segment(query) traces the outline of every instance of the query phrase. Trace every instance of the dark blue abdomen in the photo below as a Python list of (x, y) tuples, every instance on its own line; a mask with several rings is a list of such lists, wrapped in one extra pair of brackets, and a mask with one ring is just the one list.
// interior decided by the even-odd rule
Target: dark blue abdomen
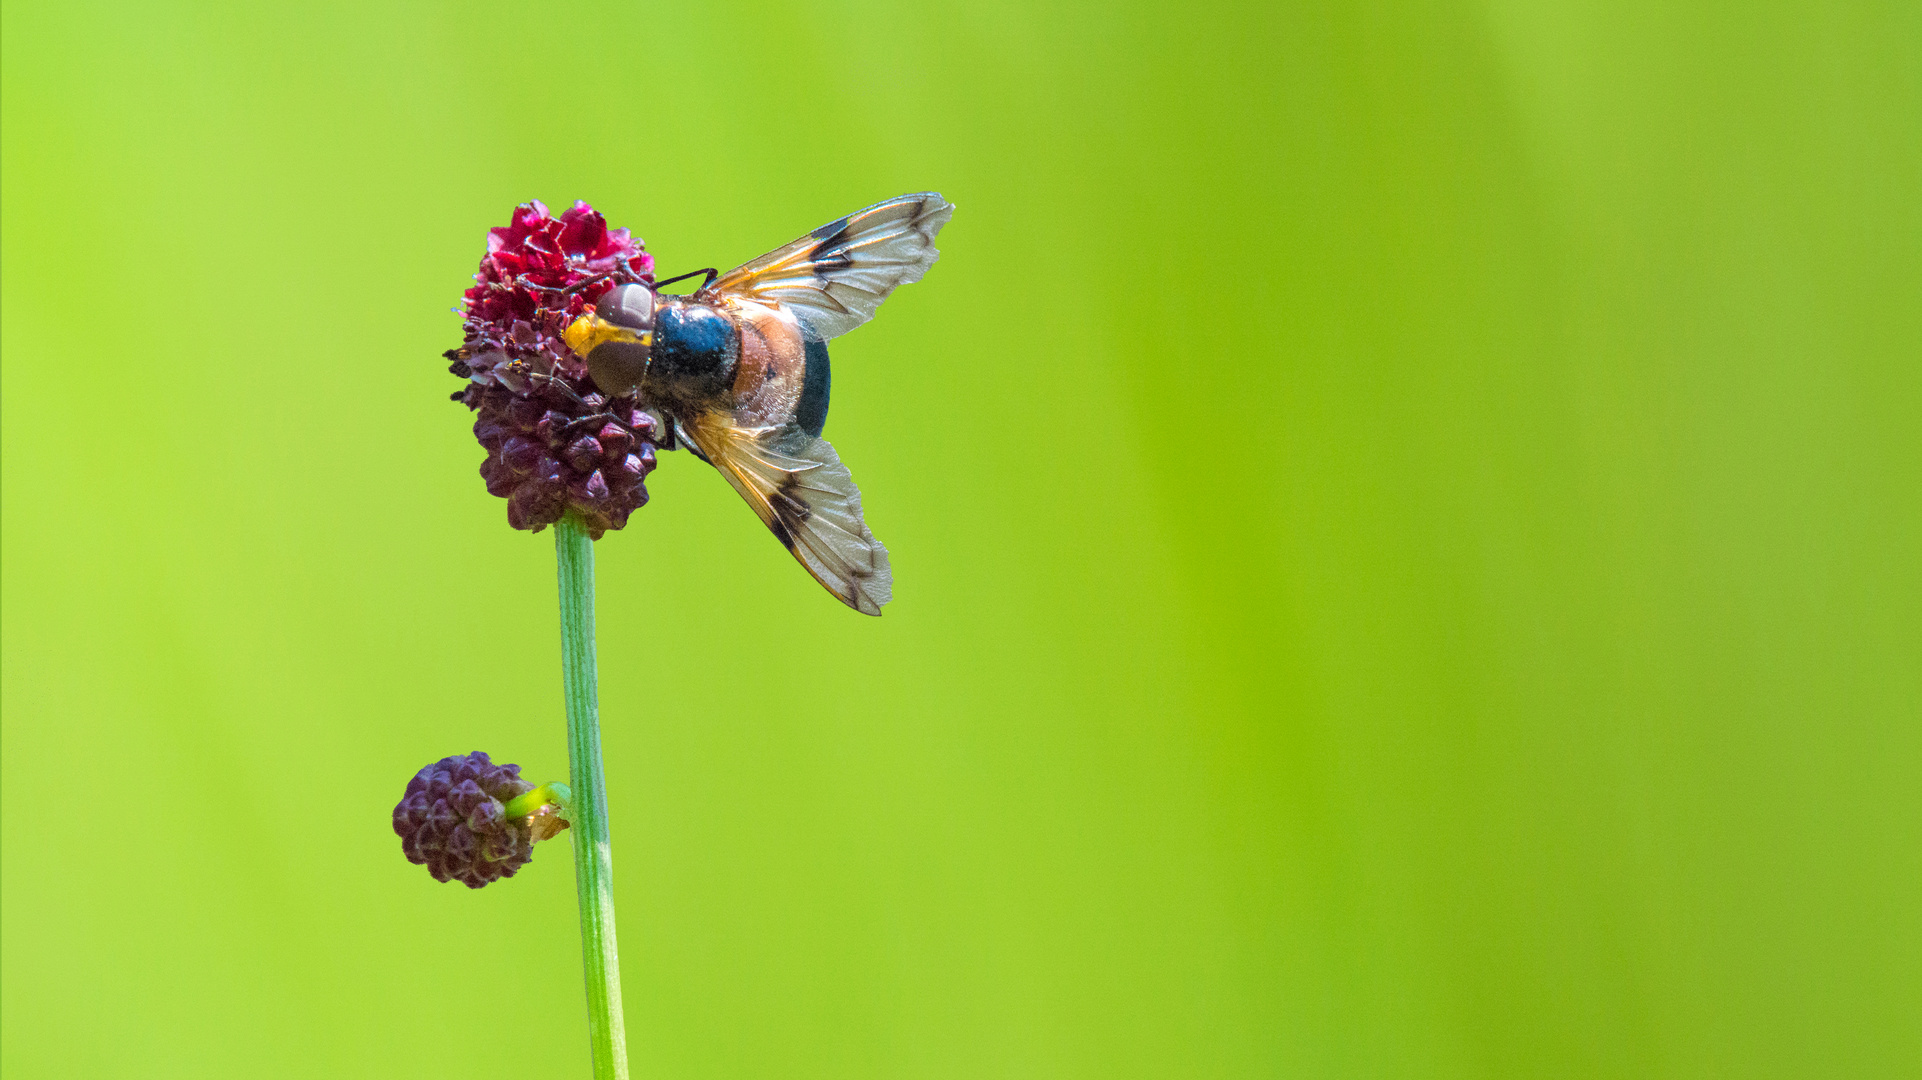
[(805, 344), (806, 368), (802, 390), (796, 406), (795, 423), (811, 436), (820, 437), (828, 410), (831, 388), (831, 377), (827, 347), (823, 342), (808, 340)]

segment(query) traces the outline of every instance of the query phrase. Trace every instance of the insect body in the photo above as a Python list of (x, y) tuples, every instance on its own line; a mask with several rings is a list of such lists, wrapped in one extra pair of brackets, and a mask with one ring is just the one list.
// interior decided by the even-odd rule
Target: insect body
[(932, 242), (954, 209), (936, 193), (897, 197), (839, 219), (732, 271), (710, 279), (692, 296), (663, 295), (645, 284), (612, 287), (563, 335), (602, 392), (615, 397), (631, 395), (666, 416), (674, 435), (720, 471), (782, 543), (822, 585), (855, 610), (875, 616), (892, 595), (887, 551), (865, 524), (858, 490), (832, 446), (821, 437), (832, 387), (826, 341), (866, 322), (896, 286), (919, 280), (939, 255)]

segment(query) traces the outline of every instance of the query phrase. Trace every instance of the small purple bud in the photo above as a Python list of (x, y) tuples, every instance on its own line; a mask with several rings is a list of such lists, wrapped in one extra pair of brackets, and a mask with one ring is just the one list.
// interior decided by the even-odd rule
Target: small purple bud
[(528, 398), (514, 397), (506, 407), (505, 414), (508, 423), (518, 430), (525, 431), (532, 430), (546, 413), (545, 407), (538, 402)]
[(516, 435), (505, 440), (500, 447), (500, 460), (518, 476), (525, 476), (533, 471), (543, 455), (542, 445), (522, 436)]
[(504, 765), (494, 767), (479, 781), (483, 789), (495, 798), (503, 800), (510, 799), (524, 789), (518, 775), (518, 766)]
[[(471, 815), (480, 804), (488, 799), (474, 779), (464, 779), (449, 795), (449, 802), (457, 813), (464, 817)], [(471, 774), (474, 770), (469, 766), (462, 770)]]
[(486, 846), (483, 853), (490, 862), (505, 863), (513, 860), (519, 849), (517, 839), (508, 830), (489, 831)]
[[(519, 766), (512, 764), (495, 765), (484, 752), (447, 757), (420, 770), (410, 781), (392, 816), (393, 829), (400, 836), (403, 855), (413, 864), (425, 864), (435, 879), (444, 882), (457, 880), (476, 888), (512, 874), (532, 857), (534, 840), (529, 818), (508, 819), (503, 803), (536, 787), (519, 777)], [(557, 808), (551, 801), (539, 807), (539, 813), (552, 818)]]
[(504, 815), (501, 803), (493, 798), (480, 795), (480, 799), (467, 813), (466, 822), (470, 828), (479, 831), (490, 829), (500, 823)]
[(608, 456), (617, 459), (627, 454), (634, 444), (634, 437), (627, 431), (610, 422), (604, 425), (598, 434), (600, 446)]
[(550, 492), (534, 484), (527, 483), (515, 490), (509, 499), (508, 512), (511, 526), (517, 529), (532, 529), (551, 523), (559, 517), (557, 502)]
[(407, 794), (395, 808), (393, 824), (396, 833), (405, 837), (415, 831), (425, 819), (429, 805), (424, 789), (416, 789)]
[(498, 457), (491, 456), (482, 462), (479, 470), (489, 492), (498, 496), (506, 496), (512, 493), (520, 481)]
[(478, 441), (489, 450), (499, 449), (502, 441), (513, 433), (510, 429), (496, 420), (484, 417), (474, 424), (474, 433)]
[(596, 469), (603, 454), (602, 445), (592, 436), (584, 435), (575, 440), (566, 447), (564, 455), (568, 463), (583, 473)]
[(595, 469), (583, 482), (570, 486), (570, 492), (576, 499), (591, 503), (601, 502), (609, 496), (610, 490), (606, 480), (600, 470)]
[(457, 825), (447, 835), (445, 849), (450, 860), (463, 862), (472, 860), (478, 846), (473, 833), (465, 825)]

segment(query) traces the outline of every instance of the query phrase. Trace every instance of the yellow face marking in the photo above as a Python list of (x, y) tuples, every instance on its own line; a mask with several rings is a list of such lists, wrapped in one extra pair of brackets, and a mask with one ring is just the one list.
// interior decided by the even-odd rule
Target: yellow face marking
[(600, 318), (594, 311), (590, 310), (575, 320), (563, 333), (563, 341), (577, 356), (584, 360), (597, 346), (611, 341), (637, 343), (651, 347), (651, 332), (636, 332), (627, 328), (618, 326)]

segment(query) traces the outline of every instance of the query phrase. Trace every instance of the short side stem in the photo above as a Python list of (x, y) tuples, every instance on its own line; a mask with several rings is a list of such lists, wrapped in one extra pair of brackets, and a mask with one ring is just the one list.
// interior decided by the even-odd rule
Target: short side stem
[(611, 879), (611, 853), (598, 724), (597, 669), (594, 636), (594, 583), (592, 543), (579, 519), (571, 512), (555, 525), (564, 683), (572, 794), (571, 832), (575, 855), (594, 1080), (624, 1080), (628, 1078)]

